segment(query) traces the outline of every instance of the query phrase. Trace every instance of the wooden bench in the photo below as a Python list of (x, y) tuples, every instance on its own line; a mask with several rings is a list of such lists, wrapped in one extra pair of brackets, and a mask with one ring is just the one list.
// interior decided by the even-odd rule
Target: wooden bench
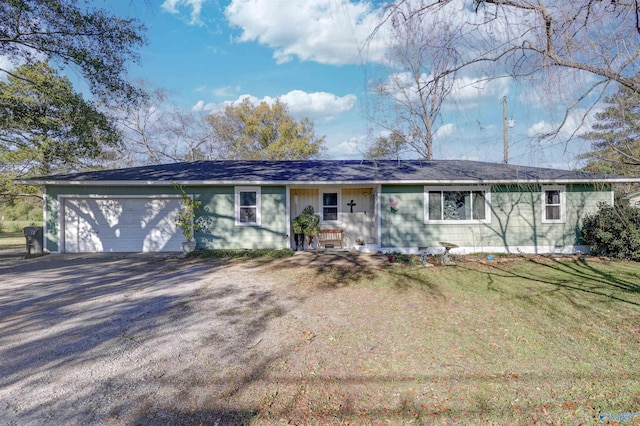
[(344, 230), (328, 229), (326, 230), (321, 230), (318, 236), (318, 249), (336, 248), (338, 244), (341, 250), (344, 248)]

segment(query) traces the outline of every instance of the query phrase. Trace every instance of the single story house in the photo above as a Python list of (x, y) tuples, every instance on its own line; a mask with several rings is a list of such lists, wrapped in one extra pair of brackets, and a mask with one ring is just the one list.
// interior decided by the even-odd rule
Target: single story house
[(365, 251), (442, 252), (442, 241), (459, 246), (451, 252), (569, 253), (587, 251), (581, 240), (581, 222), (586, 215), (596, 212), (600, 203), (614, 203), (613, 184), (639, 180), (610, 175), (461, 160), (413, 161), (323, 161), (199, 161), (49, 176), (22, 180), (17, 183), (41, 185), (44, 189), (44, 247), (46, 252), (138, 252), (179, 251), (183, 237), (173, 221), (182, 204), (177, 184), (202, 205), (195, 218), (202, 227), (196, 235), (198, 248), (222, 249), (295, 248), (291, 222), (306, 206), (312, 206), (320, 216), (322, 229), (343, 229), (346, 248)]

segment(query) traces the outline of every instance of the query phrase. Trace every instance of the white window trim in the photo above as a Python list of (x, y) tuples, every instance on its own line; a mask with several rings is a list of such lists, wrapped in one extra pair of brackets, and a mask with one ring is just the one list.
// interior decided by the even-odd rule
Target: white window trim
[[(489, 186), (424, 186), (423, 196), (424, 198), (424, 224), (444, 224), (448, 225), (463, 224), (470, 224), (491, 223), (491, 219), (492, 213), (491, 208), (491, 194)], [(429, 220), (429, 192), (441, 192), (443, 191), (484, 191), (485, 195), (485, 219), (451, 220), (447, 220), (443, 219), (439, 220)]]
[[(234, 214), (236, 226), (261, 226), (261, 187), (255, 186), (235, 186), (235, 194), (234, 198), (235, 210)], [(256, 222), (240, 222), (240, 192), (256, 192)]]
[[(319, 213), (321, 221), (321, 224), (342, 224), (342, 192), (341, 188), (326, 188), (319, 191)], [(323, 197), (325, 193), (337, 193), (337, 220), (323, 220), (323, 208), (324, 206), (323, 201)]]
[[(566, 188), (563, 184), (559, 186), (542, 186), (541, 191), (541, 202), (542, 210), (541, 215), (542, 219), (542, 223), (566, 223)], [(545, 196), (547, 191), (555, 191), (555, 190), (559, 191), (560, 197), (560, 219), (546, 219), (546, 198)]]

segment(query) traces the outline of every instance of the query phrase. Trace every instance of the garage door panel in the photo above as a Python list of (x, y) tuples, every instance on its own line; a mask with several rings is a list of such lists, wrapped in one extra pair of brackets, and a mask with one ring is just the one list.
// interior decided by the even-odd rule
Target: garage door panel
[(180, 199), (122, 198), (114, 197), (109, 199), (69, 198), (64, 201), (64, 250), (68, 252), (138, 252), (179, 251), (183, 237), (173, 221), (180, 209)]

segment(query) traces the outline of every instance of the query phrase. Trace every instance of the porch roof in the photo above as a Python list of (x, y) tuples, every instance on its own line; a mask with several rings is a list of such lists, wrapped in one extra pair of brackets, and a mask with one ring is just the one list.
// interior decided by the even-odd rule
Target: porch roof
[(252, 184), (271, 185), (296, 185), (363, 184), (475, 184), (536, 182), (541, 183), (614, 182), (640, 182), (640, 178), (631, 178), (607, 174), (564, 170), (462, 160), (435, 160), (431, 161), (409, 160), (398, 161), (340, 160), (284, 161), (225, 161), (203, 161), (178, 163), (45, 176), (15, 181), (24, 184), (49, 185), (124, 185), (219, 184), (248, 185)]

